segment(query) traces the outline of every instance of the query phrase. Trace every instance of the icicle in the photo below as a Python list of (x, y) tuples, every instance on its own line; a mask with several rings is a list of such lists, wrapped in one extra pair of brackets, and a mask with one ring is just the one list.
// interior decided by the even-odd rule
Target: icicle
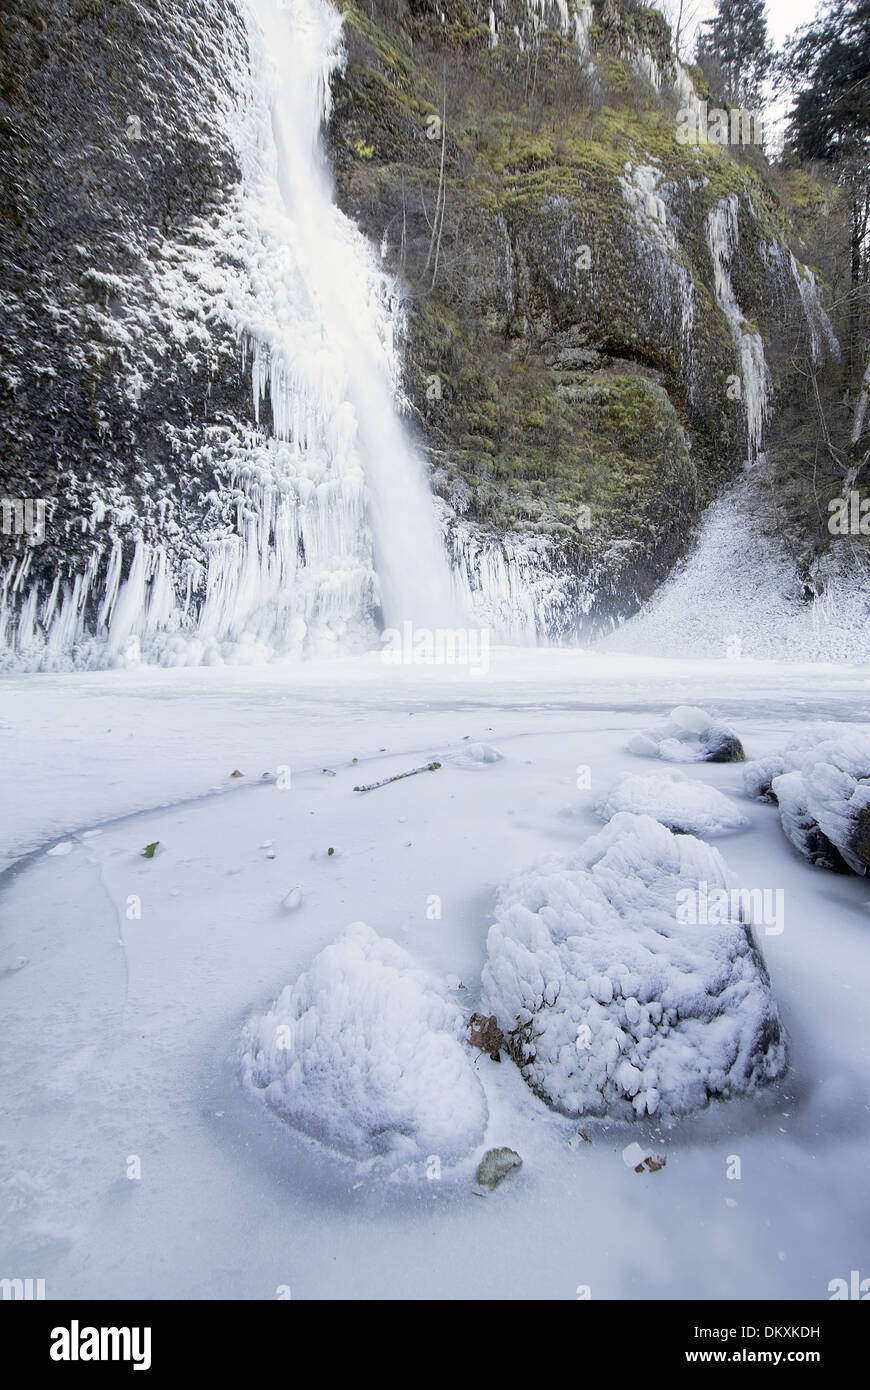
[(649, 268), (648, 275), (655, 288), (657, 305), (667, 318), (673, 318), (672, 306), (676, 301), (680, 314), (679, 323), (674, 322), (673, 329), (679, 340), (687, 377), (692, 380), (694, 376), (693, 349), (693, 335), (695, 320), (695, 288), (692, 273), (683, 262), (677, 237), (669, 222), (662, 171), (653, 165), (633, 165), (626, 163), (624, 177), (620, 181), (623, 194), (634, 215), (643, 244), (642, 259)]
[(730, 262), (739, 242), (738, 205), (736, 194), (713, 205), (707, 219), (707, 240), (714, 271), (714, 289), (717, 302), (725, 315), (740, 358), (741, 372), (741, 392), (745, 411), (748, 459), (753, 463), (760, 452), (769, 405), (770, 384), (761, 336), (750, 328), (740, 309), (730, 280)]
[(829, 317), (821, 301), (815, 277), (808, 267), (799, 265), (793, 254), (789, 252), (790, 269), (800, 295), (810, 334), (811, 352), (814, 365), (820, 365), (826, 357), (839, 362), (841, 354), (840, 346)]

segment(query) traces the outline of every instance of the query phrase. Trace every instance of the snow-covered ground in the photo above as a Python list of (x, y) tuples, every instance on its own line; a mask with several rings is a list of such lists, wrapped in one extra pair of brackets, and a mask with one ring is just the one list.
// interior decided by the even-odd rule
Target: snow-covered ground
[[(496, 650), (485, 676), (447, 668), (386, 667), (376, 656), (285, 666), (9, 676), (0, 680), (5, 870), (0, 877), (0, 971), (5, 1069), (0, 1128), (0, 1277), (45, 1278), (47, 1297), (374, 1298), (827, 1298), (830, 1280), (870, 1270), (865, 1169), (870, 1117), (866, 989), (870, 951), (870, 885), (811, 867), (784, 838), (777, 809), (744, 796), (741, 764), (681, 763), (678, 775), (729, 796), (749, 821), (715, 836), (735, 883), (784, 893), (783, 930), (756, 930), (787, 1039), (789, 1070), (757, 1095), (722, 1101), (667, 1128), (655, 1115), (620, 1123), (559, 1115), (533, 1094), (504, 1052), (500, 1066), (456, 1036), (456, 1023), (477, 1010), (498, 888), (542, 858), (570, 857), (603, 826), (598, 808), (624, 776), (673, 778), (674, 765), (632, 756), (625, 744), (680, 704), (702, 705), (737, 731), (750, 759), (775, 753), (812, 721), (870, 730), (867, 668), (641, 658), (585, 651)], [(304, 1104), (329, 1093), (337, 1108), (319, 1143), (303, 1104), (287, 1124), (286, 1092), (257, 1090), (283, 1060), (250, 1061), (273, 1025), (287, 1028), (292, 1063), (297, 1019), (308, 1008), (315, 1034), (304, 1039)], [(406, 1122), (401, 1153), (390, 1136), (369, 1157), (355, 1107), (374, 1099), (394, 1057)], [(475, 1164), (488, 1147), (510, 1146), (524, 1165), (484, 1195), (474, 1182)], [(622, 1157), (630, 1142), (667, 1157), (666, 1167), (637, 1173)], [(361, 794), (352, 789), (435, 762), (441, 767)]]
[(718, 658), (787, 662), (810, 659), (828, 663), (870, 662), (870, 599), (865, 554), (853, 538), (846, 538), (817, 559), (814, 596), (807, 598), (807, 576), (800, 571), (794, 548), (783, 541), (790, 531), (788, 519), (777, 512), (776, 489), (764, 462), (745, 472), (704, 514), (691, 550), (639, 612), (601, 641), (601, 649), (679, 657), (703, 655)]

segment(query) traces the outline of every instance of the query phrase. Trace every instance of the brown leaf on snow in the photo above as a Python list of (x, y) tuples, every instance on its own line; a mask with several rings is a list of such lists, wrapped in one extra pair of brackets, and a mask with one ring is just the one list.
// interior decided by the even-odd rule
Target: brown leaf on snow
[(488, 1053), (492, 1060), (500, 1061), (500, 1050), (504, 1043), (504, 1032), (500, 1029), (496, 1016), (487, 1017), (477, 1011), (471, 1017), (468, 1024), (470, 1032), (468, 1040), (471, 1046), (479, 1048)]

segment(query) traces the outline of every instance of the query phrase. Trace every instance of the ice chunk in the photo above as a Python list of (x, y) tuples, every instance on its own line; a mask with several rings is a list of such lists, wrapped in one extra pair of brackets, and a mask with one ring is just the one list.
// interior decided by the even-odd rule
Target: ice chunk
[(503, 759), (503, 754), (491, 744), (479, 742), (470, 744), (466, 750), (468, 758), (479, 763), (493, 763)]
[(641, 756), (657, 756), (670, 761), (687, 762), (701, 761), (714, 762), (744, 761), (745, 754), (740, 740), (732, 730), (699, 707), (679, 706), (673, 710), (661, 730), (652, 730), (633, 735), (627, 743), (628, 751)]
[(714, 788), (681, 776), (664, 772), (645, 775), (626, 774), (596, 807), (596, 813), (605, 820), (621, 811), (651, 816), (674, 831), (696, 834), (712, 834), (748, 825), (748, 819), (735, 802)]
[(437, 1155), (443, 1164), (455, 1162), (482, 1142), (487, 1119), (486, 1099), (464, 1039), (464, 1017), (413, 964), (403, 948), (358, 921), (323, 950), (293, 985), (287, 986), (268, 1012), (250, 1019), (243, 1032), (243, 1081), (285, 1121), (345, 1155), (362, 1160), (376, 1158), (388, 1167)]
[[(781, 1026), (764, 962), (749, 926), (739, 922), (694, 927), (677, 920), (678, 893), (705, 883), (709, 889), (731, 887), (727, 866), (717, 850), (690, 835), (676, 835), (651, 818), (620, 812), (568, 862), (553, 859), (514, 878), (501, 890), (487, 944), (483, 1007), (497, 1015), (506, 1031), (506, 1048), (534, 1092), (568, 1115), (596, 1114), (625, 1119), (653, 1112), (665, 1119), (703, 1107), (711, 1098), (746, 1093), (783, 1073), (786, 1058)], [(587, 1045), (575, 1045), (581, 1030)]]
[(644, 1172), (644, 1170), (655, 1172), (666, 1166), (666, 1155), (653, 1153), (648, 1147), (643, 1147), (636, 1142), (628, 1145), (622, 1152), (622, 1157), (625, 1164), (636, 1172)]
[(504, 756), (500, 751), (491, 744), (480, 742), (470, 742), (458, 750), (444, 755), (439, 755), (443, 761), (460, 769), (478, 771), (493, 763), (503, 760)]

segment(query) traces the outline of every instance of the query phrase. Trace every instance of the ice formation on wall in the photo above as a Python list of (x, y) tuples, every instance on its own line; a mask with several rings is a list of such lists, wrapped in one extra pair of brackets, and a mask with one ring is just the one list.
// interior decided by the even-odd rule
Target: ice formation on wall
[(736, 299), (730, 276), (730, 264), (739, 244), (738, 201), (735, 194), (714, 204), (707, 218), (706, 235), (714, 272), (714, 285), (716, 299), (726, 318), (739, 355), (741, 394), (745, 410), (748, 460), (753, 462), (760, 450), (769, 407), (770, 383), (761, 336), (747, 322)]

